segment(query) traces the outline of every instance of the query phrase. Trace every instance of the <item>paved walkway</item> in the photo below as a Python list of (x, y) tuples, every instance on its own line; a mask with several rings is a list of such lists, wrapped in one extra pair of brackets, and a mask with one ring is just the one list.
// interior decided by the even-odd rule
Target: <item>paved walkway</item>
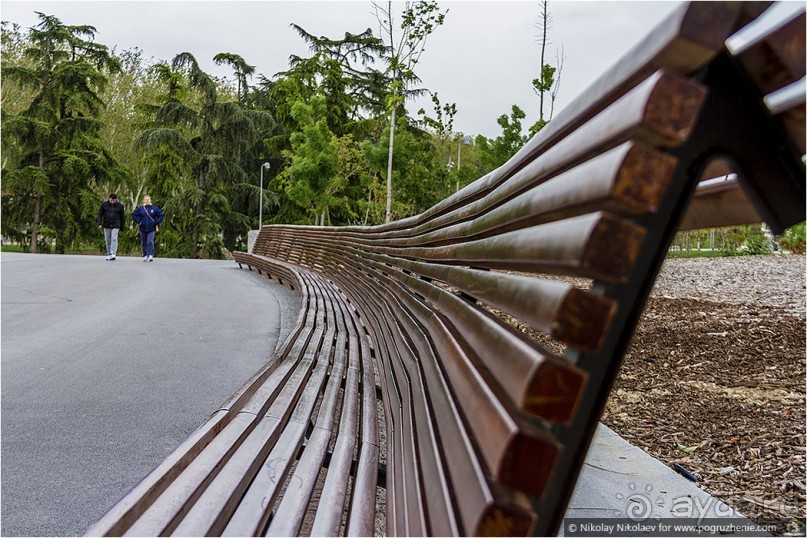
[[(580, 535), (580, 523), (599, 523), (608, 518), (620, 520), (628, 525), (641, 524), (654, 525), (657, 530), (661, 523), (677, 522), (693, 526), (685, 532), (669, 532), (667, 536), (694, 535), (699, 527), (706, 530), (711, 526), (749, 526), (751, 522), (642, 450), (630, 444), (609, 428), (599, 424), (565, 516), (566, 522), (561, 532), (568, 535)], [(754, 531), (748, 534), (718, 531), (704, 534), (720, 536), (745, 535), (757, 536), (766, 534)], [(588, 536), (608, 535), (602, 526), (599, 531), (584, 534)], [(652, 536), (657, 534), (640, 532), (635, 536)], [(578, 524), (578, 529), (568, 526)]]
[(156, 259), (153, 263), (143, 263), (141, 258), (122, 258), (110, 263), (101, 256), (30, 255), (3, 253), (0, 257), (2, 285), (2, 498), (2, 536), (80, 535), (173, 450), (267, 360), (280, 336), (296, 319), (300, 301), (294, 293), (240, 268), (232, 261)]
[[(1, 259), (2, 278), (2, 535), (80, 535), (168, 454), (263, 364), (296, 319), (300, 300), (291, 292), (228, 261), (158, 259), (144, 264), (140, 258), (122, 258), (109, 263), (101, 256), (28, 255), (3, 253)], [(651, 517), (666, 517), (688, 501), (711, 515), (725, 514), (727, 508), (656, 460), (601, 425), (597, 433), (567, 513), (567, 518), (588, 518), (637, 516), (637, 506)]]

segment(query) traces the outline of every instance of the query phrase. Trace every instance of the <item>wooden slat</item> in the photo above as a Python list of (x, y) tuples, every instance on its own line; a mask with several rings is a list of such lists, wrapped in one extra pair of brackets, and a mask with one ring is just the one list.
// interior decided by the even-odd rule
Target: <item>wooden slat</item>
[[(439, 280), (460, 290), (467, 295), (503, 311), (539, 331), (580, 349), (590, 349), (598, 347), (609, 325), (615, 306), (614, 302), (600, 296), (576, 289), (572, 286), (558, 281), (544, 280), (531, 277), (483, 271), (461, 267), (425, 263), (379, 255), (367, 255), (370, 260), (393, 262), (399, 267), (429, 278)], [(585, 328), (581, 327), (577, 314), (585, 312)]]
[[(436, 310), (455, 314), (452, 320), (464, 334), (485, 336), (476, 344), (488, 368), (519, 407), (526, 412), (534, 413), (548, 420), (564, 422), (569, 419), (576, 404), (576, 390), (583, 387), (584, 376), (569, 365), (554, 359), (547, 353), (537, 351), (511, 334), (511, 330), (455, 296), (416, 278), (404, 275), (397, 271), (390, 272), (407, 287), (429, 299)], [(594, 307), (592, 315), (599, 311), (606, 319), (612, 310), (609, 302), (584, 293), (571, 293), (570, 287), (557, 283), (541, 283), (531, 279), (477, 272), (488, 283), (498, 279), (510, 280), (529, 287), (520, 288), (523, 296), (545, 287), (545, 294), (561, 288), (566, 293), (553, 296), (566, 309), (556, 320), (577, 320), (575, 308)], [(384, 262), (395, 263), (394, 259), (372, 255), (365, 257), (337, 244), (327, 253), (330, 260), (340, 260), (344, 268), (373, 267), (379, 272), (385, 270)], [(513, 359), (501, 364), (497, 358), (501, 353)], [(556, 327), (557, 331), (575, 332), (575, 327)], [(309, 243), (304, 235), (297, 240), (302, 247)], [(380, 274), (368, 274), (371, 280), (383, 279)], [(451, 271), (472, 271), (459, 268), (445, 268)], [(596, 331), (599, 324), (595, 319), (591, 326)], [(510, 297), (519, 294), (517, 289), (511, 290)], [(549, 389), (554, 386), (563, 387), (562, 391)], [(327, 245), (328, 241), (319, 240), (318, 244)], [(525, 310), (531, 308), (529, 303), (522, 306)]]
[(354, 450), (358, 441), (359, 427), (360, 399), (359, 382), (361, 374), (361, 362), (359, 338), (364, 338), (353, 322), (350, 309), (341, 298), (336, 302), (339, 308), (335, 314), (337, 319), (337, 329), (340, 334), (335, 351), (346, 355), (344, 366), (344, 392), (341, 411), (336, 427), (338, 431), (326, 477), (320, 495), (311, 530), (312, 536), (334, 536), (338, 534), (343, 514), (347, 510), (346, 501), (348, 493), (348, 485)]
[(696, 191), (679, 227), (682, 231), (715, 227), (728, 226), (757, 223), (763, 220), (756, 211), (743, 190), (738, 179), (734, 179), (699, 187)]
[[(552, 155), (529, 165), (513, 176), (507, 185), (488, 196), (455, 212), (434, 221), (437, 230), (411, 237), (395, 239), (369, 239), (366, 245), (382, 244), (386, 246), (438, 246), (464, 240), (482, 238), (512, 230), (603, 210), (627, 216), (640, 216), (654, 211), (664, 193), (676, 163), (676, 159), (640, 143), (631, 141), (595, 157), (557, 176), (552, 177)], [(559, 155), (558, 163), (576, 159), (575, 155), (564, 152)], [(569, 147), (581, 153), (588, 149), (570, 140)], [(554, 150), (565, 150), (566, 144), (559, 144)], [(531, 185), (538, 185), (529, 190), (525, 190)]]
[(489, 268), (567, 274), (610, 281), (623, 280), (636, 257), (645, 233), (640, 227), (604, 213), (597, 213), (507, 233), (485, 239), (438, 247), (393, 249), (387, 248), (377, 248), (380, 253), (404, 256), (412, 259)]
[(387, 530), (389, 534), (397, 534), (410, 535), (410, 529), (424, 528), (424, 521), (422, 515), (422, 497), (416, 488), (416, 482), (413, 439), (411, 438), (412, 428), (406, 379), (399, 380), (389, 365), (389, 361), (399, 352), (385, 320), (381, 318), (372, 310), (364, 310), (363, 320), (368, 324), (376, 353), (375, 363), (379, 373), (384, 401), (387, 460), (386, 484), (387, 516)]
[(409, 400), (404, 407), (411, 413), (412, 432), (404, 435), (412, 440), (416, 456), (414, 463), (415, 472), (403, 478), (416, 484), (417, 490), (423, 499), (424, 510), (417, 515), (422, 518), (422, 526), (415, 527), (417, 534), (423, 533), (440, 536), (457, 534), (458, 530), (451, 504), (451, 499), (436, 435), (433, 426), (433, 417), (429, 408), (421, 372), (415, 364), (423, 359), (416, 351), (417, 345), (424, 337), (405, 315), (402, 311), (396, 312), (394, 306), (386, 302), (378, 305), (381, 310), (387, 312), (386, 319), (396, 319), (410, 330), (405, 333), (416, 349), (412, 349), (399, 330), (391, 329), (400, 353), (390, 357), (390, 364), (400, 385), (404, 384), (399, 380), (406, 380), (407, 391), (401, 390), (401, 394), (409, 394)]
[(805, 54), (805, 27), (807, 20), (805, 12), (793, 14), (790, 19), (772, 28), (766, 33), (753, 42), (745, 46), (736, 56), (739, 61), (753, 81), (761, 95), (766, 95), (786, 86), (804, 77), (807, 61)]
[[(285, 423), (283, 431), (266, 456), (261, 455), (262, 466), (258, 469), (235, 510), (220, 533), (224, 535), (253, 535), (261, 532), (269, 519), (271, 510), (303, 440), (308, 424), (326, 375), (328, 367), (328, 353), (332, 346), (334, 332), (325, 324), (327, 307), (324, 303), (318, 313), (317, 338), (313, 339), (300, 363), (301, 367), (296, 370), (298, 376), (281, 395), (267, 412), (264, 420), (276, 419)], [(318, 298), (324, 302), (324, 295), (317, 282), (312, 282)]]
[[(451, 475), (455, 491), (462, 491), (462, 502), (457, 508), (464, 516), (464, 534), (474, 534), (479, 524), (478, 520), (490, 505), (498, 507), (498, 511), (489, 511), (500, 515), (506, 513), (524, 523), (518, 527), (523, 531), (528, 530), (531, 517), (523, 506), (517, 510), (511, 505), (502, 504), (496, 501), (490, 490), (480, 489), (486, 482), (474, 455), (474, 449), (467, 434), (463, 433), (462, 421), (451, 398), (447, 399), (448, 387), (444, 380), (442, 389), (434, 385), (437, 379), (442, 379), (430, 348), (422, 338), (414, 341), (418, 348), (419, 361), (427, 371), (426, 376), (429, 380), (429, 393), (434, 396), (434, 407), (443, 411), (435, 416), (440, 425), (440, 435), (444, 446), (449, 447), (448, 453), (452, 463), (448, 470)], [(357, 297), (377, 296), (377, 291), (362, 281), (345, 282), (349, 288), (357, 285), (355, 293)], [(412, 321), (407, 322), (411, 328)]]
[(376, 498), (376, 490), (378, 475), (378, 466), (380, 447), (378, 427), (377, 406), (374, 369), (370, 355), (369, 346), (365, 338), (360, 338), (362, 349), (362, 384), (361, 407), (362, 411), (361, 430), (361, 442), (356, 469), (353, 494), (351, 501), (351, 509), (347, 525), (347, 536), (369, 536), (374, 534)]
[[(482, 451), (487, 457), (491, 471), (500, 480), (505, 483), (521, 479), (496, 473), (502, 468), (502, 462), (507, 460), (517, 451), (519, 446), (530, 446), (534, 456), (541, 453), (549, 454), (556, 450), (544, 434), (535, 431), (533, 436), (523, 436), (508, 413), (496, 403), (497, 398), (493, 397), (489, 389), (465, 352), (451, 351), (442, 349), (439, 356), (465, 357), (463, 361), (448, 361), (443, 364), (449, 374), (454, 392), (459, 391), (462, 405), (471, 405), (475, 402), (474, 412), (468, 412), (467, 419), (475, 428)], [(387, 303), (391, 304), (395, 302), (394, 297), (400, 297), (407, 300), (407, 306), (418, 309), (420, 316), (427, 316), (428, 309), (424, 310), (424, 306), (411, 300), (404, 288), (377, 276), (385, 284), (383, 288)], [(517, 345), (522, 343), (517, 339), (504, 340), (493, 332), (494, 324), (485, 329), (475, 328), (495, 343), (489, 347), (498, 348), (503, 355), (521, 358), (521, 354), (509, 352), (504, 344)], [(538, 478), (543, 471), (544, 479), (552, 467), (537, 467), (531, 478), (537, 478), (525, 487), (533, 492), (540, 490), (542, 482)], [(481, 412), (487, 415), (484, 423), (473, 422), (482, 419)], [(421, 347), (420, 354), (423, 362), (423, 354), (430, 351)], [(533, 350), (522, 347), (521, 351), (526, 354)], [(430, 318), (423, 318), (422, 323), (430, 322)], [(431, 338), (436, 339), (436, 335), (430, 333)], [(420, 341), (414, 338), (415, 345)]]
[(782, 123), (794, 146), (800, 155), (804, 155), (807, 150), (806, 141), (805, 126), (807, 125), (805, 103), (805, 96), (804, 92), (800, 92), (779, 103), (776, 107), (772, 107), (772, 111)]

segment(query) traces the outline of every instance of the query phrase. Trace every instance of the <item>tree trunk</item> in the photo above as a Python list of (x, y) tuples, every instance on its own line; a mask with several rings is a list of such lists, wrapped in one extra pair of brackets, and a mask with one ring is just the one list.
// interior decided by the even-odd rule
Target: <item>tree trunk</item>
[[(543, 32), (541, 43), (541, 56), (539, 70), (539, 75), (542, 85), (543, 83), (543, 71), (545, 60), (545, 52), (547, 41), (548, 8), (548, 2), (544, 1), (542, 4)], [(544, 90), (541, 88), (540, 95), (540, 120), (544, 120)]]
[(31, 253), (37, 253), (38, 247), (38, 230), (40, 222), (41, 202), (41, 196), (38, 192), (35, 196), (35, 204), (31, 235)]
[[(204, 213), (204, 193), (202, 193), (196, 207), (196, 217), (194, 220), (194, 225), (192, 235), (192, 240), (195, 258), (199, 256), (199, 217)], [(204, 172), (200, 170), (198, 184), (199, 190), (203, 192), (205, 183)]]
[(386, 211), (385, 222), (389, 223), (391, 219), (392, 189), (392, 172), (393, 154), (394, 136), (396, 116), (396, 109), (393, 108), (391, 116), (390, 138), (388, 156), (387, 184)]
[[(31, 253), (37, 253), (38, 249), (38, 229), (40, 224), (41, 202), (41, 193), (35, 193), (35, 203), (31, 235)], [(44, 170), (44, 154), (40, 151), (39, 158), (39, 167)]]

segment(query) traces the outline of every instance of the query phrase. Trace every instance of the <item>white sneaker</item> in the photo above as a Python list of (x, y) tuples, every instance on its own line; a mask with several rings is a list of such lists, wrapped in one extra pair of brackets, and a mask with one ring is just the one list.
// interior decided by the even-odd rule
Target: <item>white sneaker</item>
[(143, 258), (143, 262), (149, 261), (148, 260), (149, 257), (148, 256), (144, 256)]
[(108, 254), (105, 258), (106, 262), (107, 261), (111, 260), (112, 257), (109, 255)]
[(149, 262), (153, 262), (153, 256), (148, 256), (148, 260)]
[(117, 256), (114, 255), (110, 256), (110, 260), (113, 261), (117, 260), (116, 259), (116, 257)]

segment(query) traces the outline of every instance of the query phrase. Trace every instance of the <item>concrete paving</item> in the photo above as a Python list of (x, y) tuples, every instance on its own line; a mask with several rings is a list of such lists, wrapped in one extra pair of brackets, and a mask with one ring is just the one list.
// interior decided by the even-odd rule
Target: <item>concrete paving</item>
[[(80, 535), (196, 428), (265, 362), (296, 320), (300, 299), (292, 292), (238, 266), (234, 262), (161, 259), (146, 264), (139, 258), (120, 258), (112, 263), (99, 256), (28, 255), (5, 253), (0, 258), (2, 285), (2, 536)], [(633, 446), (602, 425), (597, 432), (567, 512), (566, 519), (680, 516), (688, 505), (693, 516), (741, 517), (657, 460)]]
[(300, 302), (296, 294), (228, 261), (157, 259), (149, 264), (136, 257), (107, 261), (101, 256), (31, 255), (4, 253), (0, 257), (2, 285), (2, 343), (0, 369), (2, 384), (2, 523), (0, 533), (4, 536), (80, 535), (173, 450), (266, 361), (296, 319)]
[[(726, 522), (738, 526), (751, 524), (746, 518), (642, 450), (632, 445), (609, 428), (600, 424), (597, 430), (565, 515), (566, 523), (561, 530), (563, 534), (575, 535), (568, 527), (570, 523), (579, 525), (582, 520), (598, 521), (608, 519), (623, 520), (656, 524), (660, 521), (674, 520), (691, 523), (698, 519), (702, 523)], [(678, 532), (669, 535), (684, 535), (695, 534), (693, 527), (693, 532)], [(593, 535), (607, 535), (605, 531)], [(755, 531), (752, 535), (766, 535)], [(716, 535), (734, 534), (723, 532)]]

